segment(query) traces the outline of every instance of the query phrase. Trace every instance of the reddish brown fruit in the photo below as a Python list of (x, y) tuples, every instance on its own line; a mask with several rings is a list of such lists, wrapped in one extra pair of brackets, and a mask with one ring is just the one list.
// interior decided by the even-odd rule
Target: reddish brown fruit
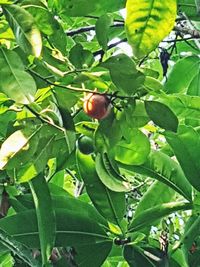
[(110, 112), (111, 105), (109, 100), (107, 96), (106, 95), (102, 95), (90, 93), (85, 97), (83, 107), (85, 113), (89, 116), (96, 119), (103, 119), (108, 116), (108, 115)]

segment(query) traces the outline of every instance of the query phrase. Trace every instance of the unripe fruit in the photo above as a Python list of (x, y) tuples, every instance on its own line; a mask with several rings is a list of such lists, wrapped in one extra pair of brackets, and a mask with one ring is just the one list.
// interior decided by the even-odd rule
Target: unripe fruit
[(83, 108), (85, 113), (89, 116), (95, 119), (103, 119), (109, 115), (111, 107), (110, 101), (106, 95), (102, 95), (93, 93), (89, 93), (84, 99), (84, 101)]
[(94, 152), (93, 139), (89, 137), (85, 136), (81, 136), (78, 140), (78, 147), (80, 151), (84, 154), (90, 154)]

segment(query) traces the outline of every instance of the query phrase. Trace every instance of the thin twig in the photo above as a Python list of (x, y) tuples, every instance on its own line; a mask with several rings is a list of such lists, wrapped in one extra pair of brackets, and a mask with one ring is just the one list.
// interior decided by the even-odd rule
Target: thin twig
[[(95, 27), (96, 29), (95, 25), (91, 25), (91, 26), (82, 27), (74, 30), (68, 31), (66, 31), (66, 35), (69, 36), (73, 36), (78, 34), (83, 33), (90, 31), (95, 31)], [(122, 22), (117, 22), (110, 26), (111, 28), (114, 27), (124, 27), (124, 23)]]
[(200, 31), (196, 30), (197, 29), (192, 29), (185, 27), (175, 26), (174, 29), (174, 31), (185, 34), (191, 35), (191, 38), (198, 39), (200, 38)]
[[(123, 38), (125, 39), (122, 39), (114, 43), (110, 44), (107, 48), (107, 50), (109, 50), (124, 42), (127, 42), (127, 38)], [(101, 52), (105, 52), (101, 49), (100, 50), (93, 52), (94, 57), (95, 56), (100, 55), (103, 53)]]
[(63, 132), (67, 131), (63, 128), (53, 123), (46, 119), (40, 114), (31, 108), (30, 106), (26, 105), (25, 104), (25, 108), (29, 110), (34, 116), (35, 114), (35, 117), (39, 119), (42, 123), (46, 123), (52, 126), (53, 127), (54, 127), (59, 130)]
[(47, 79), (36, 72), (30, 69), (28, 71), (36, 76), (47, 83), (48, 84), (54, 87), (57, 87), (70, 90), (71, 91), (82, 93), (94, 93), (100, 95), (105, 95), (110, 97), (114, 97), (113, 96), (117, 99), (135, 99), (138, 97), (134, 96), (124, 96), (116, 94), (116, 92), (112, 93), (102, 92), (98, 92), (93, 90), (80, 88), (67, 85), (67, 86), (65, 85), (57, 84)]

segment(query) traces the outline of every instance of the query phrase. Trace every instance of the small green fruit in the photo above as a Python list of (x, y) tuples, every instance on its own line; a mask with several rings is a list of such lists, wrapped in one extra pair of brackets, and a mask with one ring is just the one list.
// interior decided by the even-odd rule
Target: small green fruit
[(78, 147), (80, 151), (84, 154), (92, 154), (90, 153), (94, 152), (93, 139), (89, 137), (85, 136), (81, 136), (78, 140)]

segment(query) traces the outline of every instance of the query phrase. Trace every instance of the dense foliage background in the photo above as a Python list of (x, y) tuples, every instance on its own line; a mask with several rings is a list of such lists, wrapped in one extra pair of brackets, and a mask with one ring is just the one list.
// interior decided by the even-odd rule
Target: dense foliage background
[[(18, 266), (36, 266), (127, 267), (200, 267), (200, 261), (200, 60), (200, 0), (148, 0), (24, 0), (18, 1), (0, 0), (0, 190), (1, 194), (0, 215), (0, 265), (5, 267)], [(109, 116), (101, 120), (92, 119), (84, 113), (82, 108), (86, 93), (94, 92), (100, 95), (107, 96), (112, 106)]]

